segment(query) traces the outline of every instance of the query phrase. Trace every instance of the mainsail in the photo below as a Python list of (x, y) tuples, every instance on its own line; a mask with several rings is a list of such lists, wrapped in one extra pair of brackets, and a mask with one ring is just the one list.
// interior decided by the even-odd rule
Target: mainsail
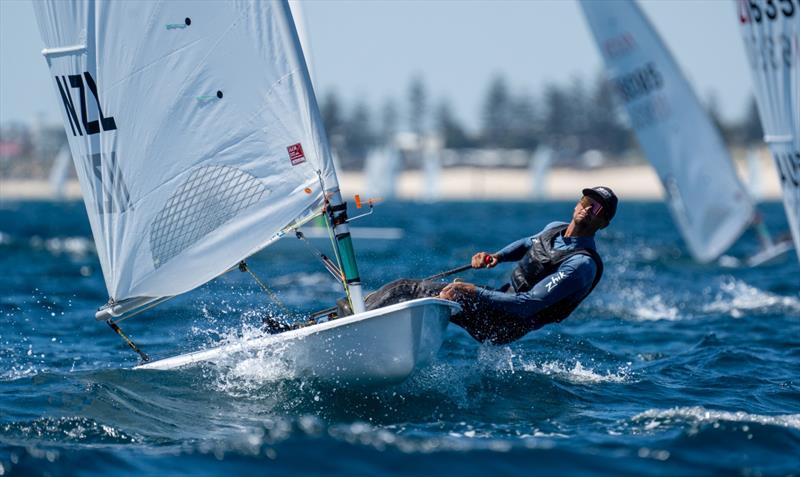
[(706, 262), (713, 260), (730, 247), (750, 223), (754, 213), (754, 206), (744, 186), (739, 179), (719, 134), (711, 122), (681, 70), (651, 24), (633, 1), (607, 2), (581, 0), (580, 4), (605, 62), (609, 76), (619, 96), (624, 103), (637, 138), (648, 159), (653, 165), (664, 187), (669, 208), (690, 251), (697, 261)]
[(778, 2), (755, 0), (740, 0), (738, 4), (738, 16), (754, 81), (758, 108), (765, 135), (765, 141), (769, 146), (779, 173), (783, 191), (783, 201), (798, 256), (800, 260), (800, 3), (796, 0), (787, 0)]
[[(170, 296), (186, 292), (218, 276), (278, 238), (286, 227), (319, 213), (327, 197), (338, 194), (338, 184), (321, 118), (287, 2), (110, 2), (90, 0), (47, 0), (33, 2), (55, 91), (61, 102), (64, 122), (110, 298), (114, 303), (133, 298)], [(345, 270), (351, 283), (355, 262), (345, 256)], [(349, 235), (337, 234), (340, 241), (349, 243)]]

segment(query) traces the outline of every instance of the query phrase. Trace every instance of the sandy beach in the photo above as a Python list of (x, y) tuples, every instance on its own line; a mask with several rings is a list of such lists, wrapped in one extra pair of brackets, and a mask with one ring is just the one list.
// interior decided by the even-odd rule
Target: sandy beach
[[(399, 175), (396, 191), (396, 198), (403, 200), (574, 200), (582, 186), (608, 185), (624, 200), (662, 200), (663, 189), (652, 167), (646, 164), (639, 165), (617, 166), (587, 169), (555, 168), (550, 171), (543, 191), (533, 191), (533, 178), (527, 169), (490, 169), (474, 167), (456, 167), (442, 169), (438, 191), (426, 190), (424, 172), (417, 170), (405, 171)], [(47, 180), (0, 180), (0, 200), (53, 199), (53, 192)], [(761, 154), (759, 178), (756, 182), (756, 197), (761, 200), (780, 200), (781, 192), (779, 180), (773, 161), (767, 154)], [(338, 174), (345, 197), (358, 193), (365, 197), (370, 191), (363, 172), (345, 171)], [(81, 198), (79, 185), (76, 180), (66, 183), (64, 198), (75, 199)], [(744, 161), (737, 161), (737, 168), (746, 185), (750, 182)]]

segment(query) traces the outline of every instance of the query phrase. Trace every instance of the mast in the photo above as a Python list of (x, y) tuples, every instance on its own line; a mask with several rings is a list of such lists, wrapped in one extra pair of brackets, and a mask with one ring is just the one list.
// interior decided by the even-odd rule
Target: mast
[(356, 259), (351, 236), (347, 222), (347, 204), (343, 201), (339, 188), (335, 189), (330, 191), (329, 205), (328, 212), (334, 236), (335, 245), (342, 269), (345, 291), (347, 292), (351, 307), (355, 314), (366, 311)]

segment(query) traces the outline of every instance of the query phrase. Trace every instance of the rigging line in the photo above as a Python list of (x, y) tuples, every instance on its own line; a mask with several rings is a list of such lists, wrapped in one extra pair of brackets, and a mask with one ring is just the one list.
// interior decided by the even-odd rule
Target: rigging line
[[(337, 263), (340, 271), (343, 269), (343, 265), (334, 234), (333, 228), (331, 225), (331, 217), (326, 209), (326, 213), (324, 214), (326, 227), (328, 229), (328, 233)], [(350, 290), (343, 272), (340, 273), (340, 280), (348, 300), (348, 302), (353, 303), (350, 295)], [(326, 205), (331, 205), (326, 200)]]
[(241, 261), (239, 264), (239, 270), (243, 272), (249, 272), (256, 282), (260, 287), (270, 298), (273, 302), (279, 306), (286, 315), (291, 315), (292, 313), (269, 287), (267, 287), (265, 283), (261, 281), (257, 275), (249, 268), (245, 261)]
[(343, 265), (335, 238), (333, 228), (331, 225), (331, 215), (329, 211), (330, 203), (328, 199), (328, 196), (325, 191), (324, 181), (323, 180), (321, 170), (317, 170), (318, 179), (323, 193), (324, 202), (323, 215), (331, 244), (338, 266), (340, 273), (339, 277), (349, 301), (350, 301), (350, 291), (344, 275), (341, 271), (343, 269)]
[(126, 343), (132, 350), (136, 352), (145, 363), (150, 361), (149, 356), (138, 348), (136, 344), (127, 336), (124, 333), (118, 325), (110, 319), (105, 322), (126, 342)]
[(344, 275), (340, 269), (329, 258), (310, 243), (299, 229), (295, 229), (295, 236), (302, 241), (306, 246), (310, 250), (317, 256), (331, 275), (337, 280), (344, 280)]

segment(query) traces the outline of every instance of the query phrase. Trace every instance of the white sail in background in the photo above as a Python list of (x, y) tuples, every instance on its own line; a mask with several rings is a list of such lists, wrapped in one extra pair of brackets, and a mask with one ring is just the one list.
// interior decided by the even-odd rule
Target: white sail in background
[(610, 80), (624, 103), (640, 145), (656, 170), (666, 192), (668, 206), (693, 256), (702, 263), (713, 260), (730, 247), (752, 220), (754, 207), (746, 189), (737, 176), (729, 155), (719, 135), (682, 72), (653, 27), (633, 1), (606, 2), (581, 0), (580, 4), (605, 62)]
[(759, 113), (765, 134), (765, 140), (769, 146), (779, 173), (783, 191), (783, 200), (796, 251), (800, 260), (800, 2), (796, 0), (785, 0), (778, 2), (759, 0), (749, 0), (738, 2), (738, 16), (753, 77)]
[(288, 5), (284, 2), (111, 2), (87, 0), (46, 0), (33, 2), (55, 91), (58, 98), (110, 298), (117, 301), (133, 297), (159, 297), (180, 294), (209, 281), (274, 240), (287, 225), (320, 209), (324, 199), (321, 181), (327, 191), (339, 189), (320, 116)]
[(394, 199), (396, 195), (397, 184), (397, 180), (400, 170), (400, 161), (399, 152), (390, 146), (379, 148), (373, 148), (368, 151), (364, 166), (366, 181), (367, 193), (373, 196), (389, 200)]
[(443, 139), (436, 135), (429, 135), (422, 138), (422, 149), (421, 154), (423, 170), (423, 188), (421, 196), (422, 200), (428, 202), (436, 202), (441, 198), (442, 154), (444, 148)]
[(58, 199), (63, 199), (65, 195), (66, 184), (70, 169), (70, 165), (71, 157), (69, 147), (66, 145), (60, 149), (55, 158), (51, 167), (49, 177), (49, 184), (54, 197)]
[(531, 188), (529, 196), (535, 200), (543, 200), (547, 198), (547, 185), (552, 164), (553, 156), (553, 150), (546, 146), (538, 146), (535, 151), (531, 156), (529, 164), (529, 172)]

